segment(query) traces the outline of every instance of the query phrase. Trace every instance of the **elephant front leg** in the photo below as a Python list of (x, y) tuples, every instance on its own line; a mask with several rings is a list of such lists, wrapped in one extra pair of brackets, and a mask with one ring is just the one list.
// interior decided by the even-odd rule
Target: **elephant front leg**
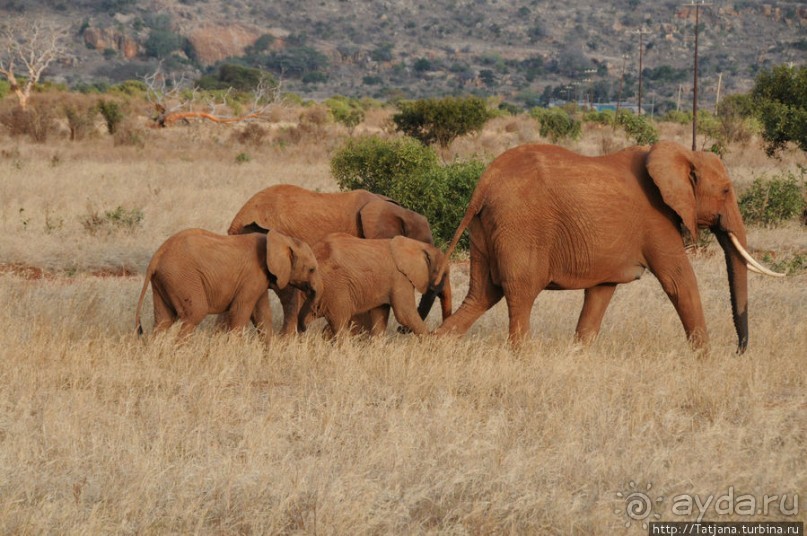
[(579, 317), (575, 333), (575, 339), (584, 344), (589, 344), (595, 339), (600, 329), (605, 312), (616, 289), (616, 284), (606, 284), (586, 289), (583, 307)]
[(277, 290), (276, 293), (281, 303), (284, 316), (281, 332), (283, 335), (296, 334), (298, 327), (298, 319), (300, 310), (302, 306), (301, 292), (294, 287), (288, 286), (282, 290)]
[(426, 324), (420, 317), (418, 313), (414, 293), (414, 288), (410, 287), (405, 289), (395, 289), (392, 294), (391, 299), (391, 306), (397, 321), (403, 326), (407, 327), (414, 333), (418, 335), (428, 334), (429, 330)]
[(682, 323), (689, 341), (693, 349), (708, 351), (709, 344), (705, 318), (694, 272), (686, 256), (682, 254), (675, 262), (669, 262), (659, 266), (650, 266), (675, 308)]

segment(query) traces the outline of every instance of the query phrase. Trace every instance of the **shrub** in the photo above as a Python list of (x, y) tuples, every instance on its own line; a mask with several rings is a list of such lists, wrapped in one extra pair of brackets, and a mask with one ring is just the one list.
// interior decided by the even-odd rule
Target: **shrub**
[(610, 110), (589, 112), (584, 115), (584, 120), (588, 122), (593, 122), (605, 125), (619, 125), (625, 132), (635, 143), (644, 145), (658, 142), (658, 131), (647, 116), (639, 116), (628, 110), (623, 109), (616, 112)]
[(51, 133), (55, 128), (53, 112), (52, 108), (48, 103), (42, 102), (35, 102), (32, 100), (25, 111), (17, 105), (1, 114), (0, 117), (0, 124), (4, 125), (12, 137), (27, 136), (35, 143), (45, 143)]
[(542, 137), (548, 138), (554, 143), (564, 139), (578, 139), (581, 134), (581, 122), (577, 120), (570, 114), (564, 110), (556, 107), (550, 108), (543, 108), (538, 107), (530, 109), (530, 116), (537, 120), (541, 126), (539, 132)]
[(10, 91), (10, 84), (5, 80), (0, 80), (0, 99), (3, 99)]
[(248, 123), (244, 129), (240, 131), (236, 131), (234, 134), (235, 139), (240, 143), (245, 145), (260, 146), (270, 131), (256, 123)]
[(105, 121), (109, 133), (113, 135), (115, 134), (124, 118), (124, 115), (119, 104), (114, 101), (100, 100), (98, 104), (98, 108)]
[[(486, 166), (483, 162), (475, 161), (453, 163), (428, 169), (419, 174), (399, 178), (392, 186), (392, 190), (388, 195), (408, 208), (426, 216), (430, 224), (435, 243), (440, 247), (449, 244), (464, 214), (476, 185)], [(467, 232), (459, 242), (459, 249), (468, 249), (469, 237)]]
[(185, 39), (180, 35), (168, 29), (151, 29), (149, 36), (144, 44), (145, 52), (148, 57), (159, 58), (165, 58), (173, 52), (182, 48)]
[(762, 71), (756, 79), (752, 94), (757, 105), (758, 115), (763, 127), (763, 137), (766, 143), (766, 152), (770, 155), (776, 154), (789, 142), (793, 142), (803, 151), (807, 151), (807, 66), (794, 66), (780, 65), (769, 71)]
[(621, 126), (629, 137), (639, 144), (643, 145), (656, 143), (659, 137), (657, 130), (648, 117), (644, 115), (640, 116), (626, 110), (621, 110), (616, 115), (617, 124)]
[(101, 214), (95, 209), (90, 209), (88, 215), (81, 220), (81, 223), (87, 233), (94, 236), (103, 231), (109, 234), (118, 231), (133, 232), (141, 226), (144, 216), (143, 210), (137, 208), (127, 209), (121, 206), (119, 206), (113, 210), (108, 210)]
[(338, 96), (327, 99), (325, 103), (336, 122), (340, 123), (346, 126), (350, 132), (360, 123), (365, 119), (365, 112), (360, 102), (355, 99), (349, 99), (345, 97)]
[(404, 137), (385, 140), (376, 136), (365, 136), (348, 140), (345, 145), (336, 151), (331, 161), (331, 172), (342, 190), (364, 189), (389, 196), (395, 182), (399, 179), (415, 176), (437, 167), (439, 160), (434, 150), (421, 144), (412, 138)]
[(690, 112), (676, 111), (671, 110), (671, 111), (666, 112), (662, 119), (663, 121), (668, 122), (684, 125), (691, 124), (692, 120), (692, 115)]
[[(435, 241), (439, 245), (448, 244), (465, 211), (474, 188), (485, 167), (484, 163), (476, 161), (463, 162), (441, 165), (433, 149), (425, 146), (410, 138), (401, 138), (386, 140), (376, 137), (364, 137), (348, 141), (343, 147), (336, 152), (331, 162), (332, 173), (343, 190), (362, 188), (393, 198), (404, 206), (424, 215), (429, 221)], [(459, 247), (467, 248), (467, 237), (463, 237)]]
[(203, 76), (196, 82), (196, 86), (201, 89), (208, 90), (225, 90), (229, 88), (244, 92), (249, 92), (253, 91), (260, 85), (276, 86), (277, 82), (272, 74), (264, 70), (232, 64), (222, 64), (218, 68), (215, 74), (208, 74)]
[(78, 141), (83, 139), (95, 131), (95, 120), (98, 113), (98, 107), (95, 102), (78, 99), (72, 99), (63, 104), (63, 108), (64, 114), (67, 120), (67, 124), (71, 141)]
[(788, 220), (793, 219), (801, 215), (805, 208), (804, 178), (807, 173), (807, 168), (800, 167), (800, 178), (790, 171), (781, 174), (768, 179), (763, 176), (755, 179), (750, 188), (740, 196), (739, 205), (745, 224), (757, 224), (769, 227), (775, 227)]
[(480, 130), (491, 116), (487, 108), (485, 100), (479, 97), (470, 97), (455, 97), (435, 98), (412, 101), (403, 101), (398, 104), (399, 112), (393, 115), (392, 119), (397, 130), (420, 141), (426, 145), (437, 143), (444, 149), (457, 137)]
[(761, 259), (765, 264), (775, 271), (792, 275), (807, 272), (807, 252), (797, 252), (782, 258), (777, 259), (774, 255), (766, 252)]

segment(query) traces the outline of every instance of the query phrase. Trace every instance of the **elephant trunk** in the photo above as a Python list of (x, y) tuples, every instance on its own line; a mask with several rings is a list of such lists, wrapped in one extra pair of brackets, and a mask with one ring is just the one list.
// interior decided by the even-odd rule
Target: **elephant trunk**
[(724, 252), (726, 262), (734, 326), (738, 337), (738, 347), (737, 352), (741, 354), (747, 349), (749, 335), (748, 320), (748, 290), (747, 286), (748, 268), (745, 259), (733, 244), (730, 236), (732, 233), (741, 244), (743, 248), (747, 248), (747, 239), (745, 229), (741, 221), (733, 222), (731, 218), (724, 222), (720, 222), (711, 229)]
[(445, 276), (438, 285), (434, 286), (430, 285), (422, 296), (418, 309), (418, 313), (421, 319), (424, 321), (430, 312), (436, 298), (439, 297), (441, 304), (441, 308), (442, 320), (444, 321), (452, 314), (452, 293), (450, 281), (448, 276)]
[(452, 315), (452, 291), (449, 272), (446, 272), (440, 284), (442, 289), (439, 295), (440, 297), (441, 305), (442, 321), (444, 322)]
[(418, 313), (421, 319), (421, 320), (425, 320), (430, 312), (438, 293), (437, 289), (428, 288), (426, 292), (421, 296), (421, 300), (418, 307)]

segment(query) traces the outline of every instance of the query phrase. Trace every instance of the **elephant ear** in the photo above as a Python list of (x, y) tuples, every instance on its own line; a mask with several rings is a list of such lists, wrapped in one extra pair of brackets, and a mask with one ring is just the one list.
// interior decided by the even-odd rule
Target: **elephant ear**
[(683, 224), (694, 240), (698, 238), (697, 217), (697, 207), (693, 182), (691, 176), (693, 169), (692, 152), (673, 142), (659, 142), (650, 149), (646, 165), (648, 173), (660, 191), (664, 202), (681, 217)]
[(359, 218), (361, 226), (361, 237), (371, 239), (377, 239), (390, 238), (405, 234), (405, 223), (401, 215), (402, 208), (396, 204), (380, 199), (371, 201), (364, 205), (359, 212)]
[(275, 231), (270, 231), (267, 235), (266, 258), (266, 262), (269, 272), (275, 276), (278, 289), (283, 289), (288, 285), (291, 277), (293, 252), (291, 239)]
[(428, 288), (431, 269), (433, 262), (427, 250), (429, 246), (421, 242), (401, 236), (397, 236), (390, 241), (390, 246), (393, 259), (398, 271), (402, 273), (419, 292), (425, 293)]

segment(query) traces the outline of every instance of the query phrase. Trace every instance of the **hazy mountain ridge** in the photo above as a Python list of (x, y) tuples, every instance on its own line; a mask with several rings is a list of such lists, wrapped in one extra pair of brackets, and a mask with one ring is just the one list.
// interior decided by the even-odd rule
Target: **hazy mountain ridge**
[[(196, 77), (225, 56), (247, 56), (245, 63), (282, 73), (286, 89), (314, 98), (332, 95), (417, 97), (461, 92), (500, 95), (513, 102), (537, 97), (550, 85), (555, 97), (581, 97), (588, 92), (596, 101), (614, 97), (624, 64), (627, 75), (623, 96), (628, 99), (634, 91), (638, 69), (639, 29), (645, 28), (643, 67), (656, 77), (644, 80), (646, 94), (669, 101), (681, 85), (690, 90), (695, 8), (673, 1), (624, 0), (592, 5), (581, 0), (552, 3), (545, 1), (408, 0), (361, 2), (339, 0), (250, 2), (242, 0), (41, 0), (0, 2), (0, 14), (50, 18), (54, 23), (70, 26), (71, 59), (53, 68), (50, 73), (72, 85), (100, 80), (110, 82), (137, 76), (155, 67), (161, 43), (154, 36), (178, 36), (184, 41), (163, 64)], [(807, 55), (807, 2), (714, 1), (701, 11), (700, 56), (705, 98), (716, 89), (717, 73), (722, 73), (723, 91), (748, 90), (758, 69), (786, 62), (803, 64)]]

